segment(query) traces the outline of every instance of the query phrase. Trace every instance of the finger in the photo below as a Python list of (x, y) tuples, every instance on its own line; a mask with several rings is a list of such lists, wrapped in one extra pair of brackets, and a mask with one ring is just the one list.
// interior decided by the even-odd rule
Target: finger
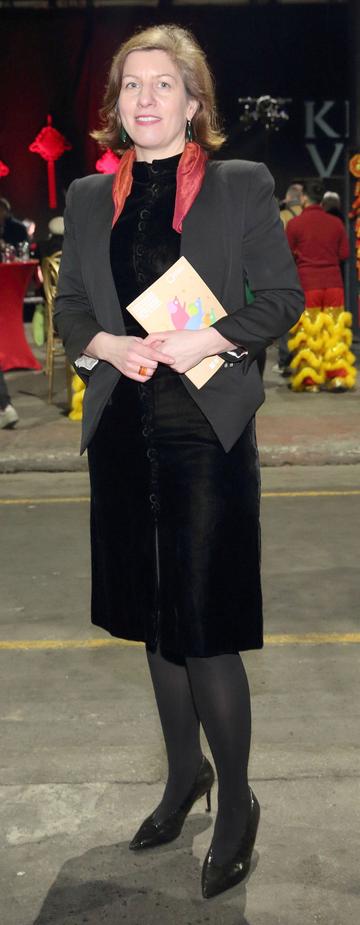
[(129, 353), (126, 359), (126, 365), (130, 368), (139, 368), (139, 366), (146, 366), (150, 369), (157, 369), (158, 361), (152, 357), (137, 350), (129, 352)]
[(141, 363), (146, 359), (149, 363), (154, 360), (157, 364), (160, 362), (164, 364), (172, 365), (174, 361), (174, 357), (159, 349), (151, 348), (145, 348), (145, 346), (143, 351), (137, 350), (136, 356), (141, 358)]
[(144, 383), (143, 384), (147, 382), (152, 378), (153, 372), (150, 374), (146, 376), (141, 375), (140, 376), (138, 372), (128, 372), (123, 374), (128, 378), (132, 379), (132, 380), (137, 382)]
[(176, 332), (173, 330), (165, 331), (153, 332), (147, 335), (143, 342), (151, 343), (155, 341), (163, 342), (165, 340), (171, 335), (172, 335)]

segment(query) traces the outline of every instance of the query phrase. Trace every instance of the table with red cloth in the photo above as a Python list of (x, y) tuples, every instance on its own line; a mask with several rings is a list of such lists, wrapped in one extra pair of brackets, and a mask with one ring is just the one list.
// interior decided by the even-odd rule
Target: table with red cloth
[(15, 369), (25, 369), (42, 370), (41, 365), (34, 356), (26, 339), (23, 321), (23, 301), (31, 279), (38, 261), (34, 260), (27, 261), (16, 261), (9, 263), (0, 263), (0, 368), (4, 371)]

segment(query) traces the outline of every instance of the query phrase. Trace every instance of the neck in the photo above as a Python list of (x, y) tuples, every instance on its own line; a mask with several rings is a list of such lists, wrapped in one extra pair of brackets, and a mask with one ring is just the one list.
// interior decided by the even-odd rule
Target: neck
[(155, 160), (160, 160), (172, 157), (183, 153), (185, 145), (184, 141), (181, 143), (176, 144), (165, 149), (148, 150), (135, 145), (136, 159), (137, 161), (151, 163)]

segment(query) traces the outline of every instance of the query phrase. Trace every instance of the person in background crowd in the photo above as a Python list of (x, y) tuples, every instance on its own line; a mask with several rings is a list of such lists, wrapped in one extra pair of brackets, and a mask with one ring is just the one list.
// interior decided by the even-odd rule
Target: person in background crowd
[(62, 251), (64, 235), (64, 221), (63, 216), (55, 216), (48, 222), (48, 229), (49, 233), (46, 239), (38, 242), (38, 253), (41, 261), (46, 256), (50, 256), (54, 253)]
[(338, 193), (334, 191), (325, 191), (321, 204), (324, 210), (328, 213), (340, 219), (344, 222), (344, 215), (341, 209), (341, 201), (340, 197)]
[(26, 226), (21, 222), (13, 217), (11, 213), (11, 204), (4, 198), (0, 198), (0, 241), (15, 246), (20, 243), (28, 240), (28, 236)]
[[(302, 213), (302, 207), (300, 199), (303, 189), (303, 184), (301, 180), (293, 180), (287, 189), (284, 200), (280, 204), (280, 216), (285, 229), (290, 219)], [(278, 363), (273, 367), (273, 371), (285, 377), (291, 375), (290, 366), (292, 355), (288, 347), (288, 331), (278, 339)]]
[(301, 198), (303, 213), (287, 223), (286, 231), (290, 247), (295, 258), (301, 283), (305, 293), (305, 310), (302, 317), (289, 337), (289, 349), (296, 352), (291, 361), (292, 377), (290, 387), (295, 391), (317, 392), (322, 387), (332, 391), (343, 391), (354, 386), (356, 375), (354, 366), (355, 358), (349, 349), (352, 338), (351, 329), (352, 315), (344, 310), (344, 291), (340, 263), (349, 257), (350, 251), (349, 243), (343, 222), (339, 218), (329, 214), (322, 207), (324, 188), (321, 180), (306, 180)]
[[(264, 164), (211, 159), (225, 141), (218, 122), (213, 83), (205, 55), (191, 33), (175, 25), (158, 25), (135, 34), (115, 53), (102, 111), (103, 128), (92, 136), (117, 152), (125, 147), (116, 176), (87, 176), (71, 184), (67, 198), (64, 243), (54, 319), (69, 358), (88, 382), (84, 403), (82, 448), (88, 447), (92, 500), (92, 621), (117, 637), (144, 640), (168, 756), (168, 780), (160, 803), (144, 821), (129, 845), (134, 852), (153, 849), (178, 837), (193, 803), (207, 793), (209, 809), (214, 770), (200, 748), (200, 722), (208, 739), (218, 773), (218, 809), (213, 839), (203, 865), (202, 888), (205, 899), (238, 884), (248, 873), (261, 809), (247, 781), (251, 725), (249, 687), (240, 651), (263, 647), (259, 547), (259, 470), (253, 417), (264, 396), (256, 359), (260, 351), (296, 322), (303, 308), (303, 295), (279, 216), (272, 178)], [(178, 260), (181, 250), (223, 304), (228, 314), (206, 329), (186, 330), (184, 318), (178, 327), (148, 335), (125, 308)], [(184, 374), (208, 356), (220, 353), (225, 362), (209, 383), (197, 390)], [(244, 274), (255, 298), (245, 305)]]
[(49, 257), (54, 254), (62, 251), (64, 236), (64, 221), (63, 216), (55, 216), (49, 221), (48, 225), (49, 235), (45, 240), (38, 241), (37, 246), (37, 256), (40, 262), (37, 268), (37, 275), (40, 282), (43, 283), (43, 276), (41, 266), (41, 262), (45, 257)]
[(280, 216), (285, 229), (288, 222), (294, 217), (302, 213), (302, 207), (300, 199), (303, 189), (303, 182), (300, 180), (293, 180), (287, 189), (284, 200), (279, 204), (280, 210)]
[(0, 368), (0, 429), (11, 428), (15, 426), (19, 419), (17, 412), (11, 403), (10, 397), (6, 385), (4, 375)]

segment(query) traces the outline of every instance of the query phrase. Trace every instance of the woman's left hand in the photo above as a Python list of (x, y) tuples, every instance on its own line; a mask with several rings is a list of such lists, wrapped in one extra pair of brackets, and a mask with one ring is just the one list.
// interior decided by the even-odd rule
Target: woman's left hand
[(159, 332), (149, 334), (145, 339), (145, 343), (155, 347), (159, 350), (170, 355), (174, 358), (174, 362), (170, 367), (178, 373), (184, 373), (195, 366), (205, 358), (230, 349), (232, 345), (213, 328), (208, 328), (198, 331), (188, 331), (184, 330)]

